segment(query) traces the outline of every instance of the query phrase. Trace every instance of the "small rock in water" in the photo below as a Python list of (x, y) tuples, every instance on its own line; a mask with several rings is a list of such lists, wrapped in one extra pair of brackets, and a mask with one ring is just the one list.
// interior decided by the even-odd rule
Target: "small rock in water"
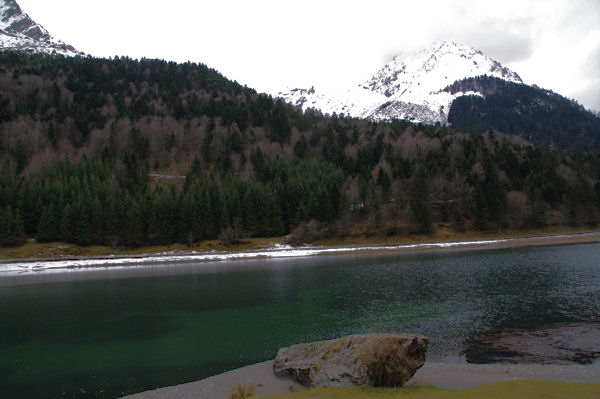
[(420, 335), (408, 334), (365, 334), (363, 335), (353, 335), (337, 339), (296, 345), (280, 349), (274, 362), (273, 368), (276, 375), (281, 378), (290, 378), (305, 386), (347, 386), (352, 384), (361, 385), (396, 387), (404, 385), (424, 363), (428, 344), (428, 339)]

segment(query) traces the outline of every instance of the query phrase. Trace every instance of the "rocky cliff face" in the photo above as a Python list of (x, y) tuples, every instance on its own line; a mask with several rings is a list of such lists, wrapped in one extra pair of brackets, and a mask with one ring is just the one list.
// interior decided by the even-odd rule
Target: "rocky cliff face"
[(0, 0), (0, 50), (14, 50), (32, 52), (40, 52), (52, 54), (61, 54), (70, 56), (79, 55), (84, 55), (73, 47), (59, 40), (54, 39), (50, 33), (42, 26), (34, 21), (23, 11), (15, 0)]

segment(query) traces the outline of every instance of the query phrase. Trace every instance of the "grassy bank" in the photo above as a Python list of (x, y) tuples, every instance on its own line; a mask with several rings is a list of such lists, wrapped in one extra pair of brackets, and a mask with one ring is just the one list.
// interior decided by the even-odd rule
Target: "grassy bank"
[(391, 389), (351, 387), (345, 388), (316, 388), (301, 392), (279, 395), (268, 396), (264, 398), (275, 399), (344, 399), (348, 398), (357, 399), (470, 399), (484, 398), (489, 399), (531, 399), (535, 398), (554, 399), (598, 399), (600, 390), (600, 383), (575, 383), (552, 381), (513, 380), (502, 382), (490, 383), (467, 389), (442, 389), (430, 386)]
[(29, 258), (48, 258), (70, 256), (92, 256), (156, 254), (166, 252), (191, 251), (197, 251), (202, 252), (215, 250), (218, 251), (244, 251), (271, 247), (275, 243), (279, 243), (283, 241), (285, 237), (269, 237), (265, 238), (254, 238), (244, 239), (241, 243), (231, 246), (227, 246), (219, 240), (210, 240), (204, 241), (197, 245), (190, 247), (185, 244), (177, 243), (168, 245), (152, 246), (146, 246), (134, 248), (120, 247), (112, 247), (99, 245), (81, 246), (74, 244), (61, 242), (39, 243), (34, 240), (29, 240), (21, 246), (8, 248), (0, 248), (0, 258), (8, 259)]
[[(227, 245), (220, 240), (207, 240), (190, 247), (185, 244), (178, 243), (156, 246), (146, 246), (134, 248), (102, 246), (98, 245), (82, 246), (61, 242), (40, 243), (31, 239), (21, 246), (6, 248), (0, 248), (0, 259), (39, 258), (46, 258), (76, 256), (138, 255), (145, 254), (154, 254), (166, 252), (193, 251), (203, 252), (215, 250), (236, 252), (268, 248), (278, 243), (285, 243), (286, 237), (247, 238), (234, 245)], [(356, 245), (391, 245), (436, 242), (469, 241), (510, 238), (565, 234), (572, 234), (597, 231), (599, 229), (590, 229), (559, 227), (551, 227), (542, 229), (522, 230), (506, 230), (495, 232), (488, 232), (470, 231), (461, 233), (453, 231), (446, 226), (440, 225), (434, 234), (428, 235), (418, 235), (406, 234), (400, 235), (378, 234), (370, 234), (360, 229), (342, 236), (336, 235), (315, 240), (310, 244), (337, 247), (342, 247)]]
[(598, 228), (569, 227), (561, 226), (554, 226), (543, 228), (531, 229), (489, 231), (472, 231), (458, 232), (451, 229), (449, 225), (443, 224), (439, 224), (433, 234), (426, 235), (418, 234), (369, 234), (367, 229), (359, 229), (346, 235), (326, 237), (313, 241), (313, 245), (337, 246), (360, 245), (369, 245), (374, 244), (381, 245), (412, 244), (430, 242), (443, 242), (484, 240), (506, 238), (515, 238), (545, 235), (573, 234), (589, 232), (600, 231)]

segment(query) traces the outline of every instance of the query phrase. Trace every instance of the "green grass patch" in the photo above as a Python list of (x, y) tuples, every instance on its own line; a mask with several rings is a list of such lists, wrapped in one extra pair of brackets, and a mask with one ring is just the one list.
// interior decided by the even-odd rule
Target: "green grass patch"
[(570, 399), (574, 398), (581, 399), (600, 399), (600, 383), (577, 383), (553, 381), (527, 380), (513, 380), (511, 381), (489, 383), (467, 389), (443, 389), (430, 386), (411, 387), (388, 389), (365, 387), (329, 388), (315, 388), (301, 392), (264, 397), (271, 399), (370, 399), (376, 398), (381, 399)]

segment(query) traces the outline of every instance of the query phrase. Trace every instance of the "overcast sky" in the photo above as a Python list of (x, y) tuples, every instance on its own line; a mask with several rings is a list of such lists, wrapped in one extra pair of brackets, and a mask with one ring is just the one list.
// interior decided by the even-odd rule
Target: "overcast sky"
[(218, 70), (227, 77), (262, 91), (271, 91), (288, 87), (326, 86), (339, 87), (357, 84), (367, 79), (398, 52), (408, 48), (419, 48), (441, 40), (461, 42), (476, 48), (518, 73), (527, 84), (535, 84), (575, 99), (589, 108), (600, 111), (600, 0), (505, 0), (501, 1), (465, 0), (418, 0), (319, 1), (218, 0), (213, 1), (191, 0), (17, 0), (21, 8), (56, 37), (93, 56), (108, 57), (119, 55), (200, 62)]

